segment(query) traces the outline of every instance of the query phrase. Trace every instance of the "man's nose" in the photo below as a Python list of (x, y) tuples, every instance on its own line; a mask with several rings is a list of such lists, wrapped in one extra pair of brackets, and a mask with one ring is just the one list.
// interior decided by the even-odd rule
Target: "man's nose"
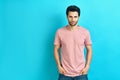
[(72, 21), (74, 21), (74, 18), (72, 18)]

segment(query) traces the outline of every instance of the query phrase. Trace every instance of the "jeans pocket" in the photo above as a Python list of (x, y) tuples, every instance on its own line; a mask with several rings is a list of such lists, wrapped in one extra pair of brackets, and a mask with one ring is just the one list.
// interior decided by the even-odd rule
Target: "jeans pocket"
[(87, 74), (83, 74), (80, 76), (87, 76)]
[(81, 74), (81, 80), (88, 80), (88, 78), (87, 74), (83, 74), (82, 76)]
[(67, 76), (66, 76), (63, 74), (59, 74), (59, 76), (58, 80), (71, 80), (71, 77)]
[(87, 74), (83, 74), (81, 75), (76, 77), (76, 80), (88, 80)]

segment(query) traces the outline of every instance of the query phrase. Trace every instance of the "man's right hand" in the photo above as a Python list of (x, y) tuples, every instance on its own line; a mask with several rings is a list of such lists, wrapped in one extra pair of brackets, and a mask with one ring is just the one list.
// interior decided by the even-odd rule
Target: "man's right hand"
[(64, 74), (65, 72), (65, 71), (62, 66), (58, 66), (58, 69), (60, 74)]

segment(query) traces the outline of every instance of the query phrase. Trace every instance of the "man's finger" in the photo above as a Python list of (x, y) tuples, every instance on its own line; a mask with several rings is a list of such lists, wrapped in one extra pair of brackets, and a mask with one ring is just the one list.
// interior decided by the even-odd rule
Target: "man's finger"
[(80, 74), (84, 73), (83, 72), (83, 70), (81, 70)]

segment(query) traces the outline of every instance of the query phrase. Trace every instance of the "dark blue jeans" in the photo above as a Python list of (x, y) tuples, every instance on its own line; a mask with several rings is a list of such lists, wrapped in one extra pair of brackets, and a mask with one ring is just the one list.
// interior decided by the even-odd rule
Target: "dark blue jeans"
[(73, 77), (62, 75), (64, 74), (59, 74), (59, 76), (58, 80), (88, 80), (87, 74), (82, 75)]

